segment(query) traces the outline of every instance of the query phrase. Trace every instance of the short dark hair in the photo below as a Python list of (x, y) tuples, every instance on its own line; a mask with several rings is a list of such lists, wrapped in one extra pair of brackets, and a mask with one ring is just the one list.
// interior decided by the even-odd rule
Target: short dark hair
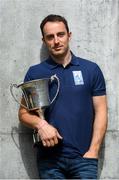
[(43, 31), (44, 25), (48, 22), (58, 22), (56, 21), (60, 22), (63, 22), (66, 28), (67, 32), (69, 32), (69, 29), (67, 21), (64, 17), (63, 17), (59, 15), (51, 14), (49, 15), (43, 19), (40, 25), (40, 28), (43, 36), (44, 36), (44, 32)]

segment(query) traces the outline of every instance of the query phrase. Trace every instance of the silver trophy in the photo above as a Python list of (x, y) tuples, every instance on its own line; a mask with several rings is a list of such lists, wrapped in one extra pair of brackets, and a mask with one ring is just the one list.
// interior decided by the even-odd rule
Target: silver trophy
[[(51, 105), (55, 100), (59, 92), (60, 85), (59, 78), (55, 75), (54, 75), (49, 78), (38, 79), (25, 82), (18, 85), (16, 84), (11, 84), (10, 89), (10, 91), (15, 101), (21, 105), (23, 107), (30, 111), (36, 111), (41, 119), (44, 119), (44, 112), (45, 108)], [(52, 83), (55, 79), (57, 82), (57, 88), (56, 93), (53, 99), (51, 100), (50, 101), (49, 94), (49, 83)], [(21, 88), (26, 105), (26, 106), (17, 100), (16, 96), (14, 94), (13, 88)], [(36, 131), (34, 129), (33, 138), (34, 145), (40, 142), (40, 138)]]

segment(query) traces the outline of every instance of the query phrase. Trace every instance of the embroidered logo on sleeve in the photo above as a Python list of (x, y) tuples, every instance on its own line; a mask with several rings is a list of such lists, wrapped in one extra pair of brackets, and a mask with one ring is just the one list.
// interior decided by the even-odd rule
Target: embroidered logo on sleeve
[(80, 71), (72, 71), (75, 85), (83, 85), (84, 84), (83, 75), (82, 77), (82, 72)]

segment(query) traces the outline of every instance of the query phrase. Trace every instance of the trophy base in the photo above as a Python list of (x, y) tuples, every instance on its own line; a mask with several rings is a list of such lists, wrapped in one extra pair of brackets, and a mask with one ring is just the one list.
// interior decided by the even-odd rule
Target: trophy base
[(38, 134), (36, 130), (34, 130), (33, 135), (33, 147), (38, 147), (42, 142), (39, 135)]

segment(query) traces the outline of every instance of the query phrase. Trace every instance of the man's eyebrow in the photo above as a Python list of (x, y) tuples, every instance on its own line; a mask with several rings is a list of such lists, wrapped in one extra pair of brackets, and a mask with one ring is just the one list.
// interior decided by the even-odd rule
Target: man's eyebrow
[[(64, 31), (60, 31), (55, 34), (61, 34), (59, 33), (64, 34), (66, 33)], [(53, 33), (49, 34), (46, 33), (45, 35), (48, 36), (50, 36), (55, 35)]]
[(51, 34), (45, 33), (43, 34), (47, 37), (54, 36), (54, 34), (50, 33)]
[(65, 32), (63, 31), (59, 32), (56, 34), (65, 34)]
[(55, 34), (53, 34), (44, 34), (47, 36), (51, 36)]

